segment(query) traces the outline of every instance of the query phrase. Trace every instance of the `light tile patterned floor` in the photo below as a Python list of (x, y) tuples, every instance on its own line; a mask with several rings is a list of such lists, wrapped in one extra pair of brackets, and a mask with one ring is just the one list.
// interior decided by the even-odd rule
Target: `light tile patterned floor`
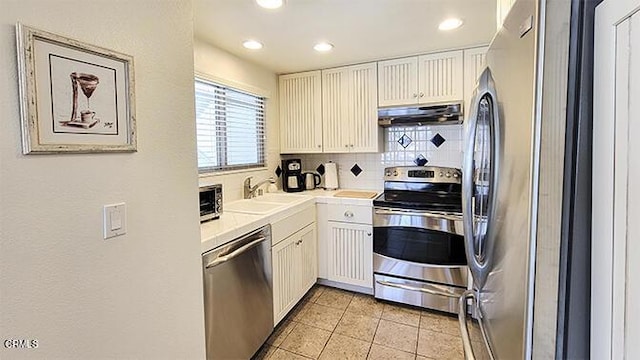
[[(383, 359), (409, 359), (413, 360), (432, 359), (464, 359), (457, 318), (428, 311), (423, 311), (412, 307), (377, 301), (372, 296), (354, 293), (333, 288), (315, 285), (303, 299), (278, 326), (254, 359)], [(480, 341), (477, 330), (472, 332), (472, 340)], [(473, 348), (482, 347), (477, 342)]]

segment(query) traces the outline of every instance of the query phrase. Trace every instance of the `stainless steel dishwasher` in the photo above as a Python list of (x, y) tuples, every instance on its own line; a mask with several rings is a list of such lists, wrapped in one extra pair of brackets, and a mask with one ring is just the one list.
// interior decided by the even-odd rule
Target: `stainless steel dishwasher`
[(205, 319), (206, 351), (207, 359), (249, 359), (261, 346), (273, 330), (273, 309), (271, 253), (271, 229), (269, 225), (245, 235), (229, 243), (203, 254), (204, 301)]

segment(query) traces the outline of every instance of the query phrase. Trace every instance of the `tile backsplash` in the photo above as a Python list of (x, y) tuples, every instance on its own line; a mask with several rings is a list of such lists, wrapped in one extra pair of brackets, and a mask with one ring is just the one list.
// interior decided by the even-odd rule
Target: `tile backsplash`
[(463, 134), (462, 125), (439, 125), (437, 126), (419, 126), (397, 127), (388, 128), (384, 130), (384, 152), (378, 153), (365, 153), (282, 155), (282, 159), (301, 158), (304, 171), (317, 171), (320, 165), (327, 162), (337, 163), (338, 169), (339, 184), (341, 188), (346, 188), (380, 190), (383, 188), (383, 175), (385, 167), (394, 166), (414, 166), (418, 165), (451, 167), (460, 168), (462, 161), (462, 152)]

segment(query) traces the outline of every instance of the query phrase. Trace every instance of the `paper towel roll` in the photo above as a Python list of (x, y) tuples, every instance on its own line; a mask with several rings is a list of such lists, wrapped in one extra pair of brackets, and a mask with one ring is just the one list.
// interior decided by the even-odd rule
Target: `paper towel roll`
[(339, 188), (338, 182), (338, 178), (337, 163), (325, 163), (324, 166), (325, 167), (324, 182), (325, 189), (333, 190)]

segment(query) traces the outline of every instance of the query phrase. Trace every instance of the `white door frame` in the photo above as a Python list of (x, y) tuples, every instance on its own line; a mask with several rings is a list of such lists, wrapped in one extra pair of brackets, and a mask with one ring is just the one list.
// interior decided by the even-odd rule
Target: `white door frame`
[[(595, 23), (594, 95), (593, 130), (592, 254), (591, 325), (591, 359), (624, 359), (625, 349), (626, 268), (627, 174), (628, 170), (629, 86), (640, 79), (629, 79), (629, 49), (621, 44), (629, 44), (629, 18), (640, 9), (640, 0), (605, 0), (596, 8)], [(639, 45), (635, 51), (640, 51)]]

